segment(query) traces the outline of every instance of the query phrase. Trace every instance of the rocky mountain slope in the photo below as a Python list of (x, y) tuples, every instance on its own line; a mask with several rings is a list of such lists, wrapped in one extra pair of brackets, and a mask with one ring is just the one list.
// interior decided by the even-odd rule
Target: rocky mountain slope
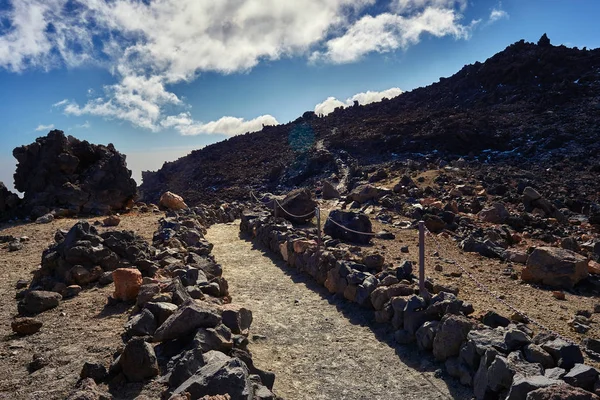
[(141, 190), (143, 200), (156, 202), (161, 193), (167, 190), (180, 194), (191, 204), (222, 199), (246, 198), (251, 188), (281, 192), (295, 186), (306, 186), (333, 175), (351, 189), (353, 177), (362, 178), (380, 164), (393, 165), (397, 161), (424, 158), (431, 162), (456, 160), (461, 156), (479, 162), (502, 179), (519, 175), (524, 170), (535, 173), (543, 183), (568, 176), (569, 185), (589, 201), (593, 201), (596, 172), (600, 171), (598, 134), (600, 110), (600, 51), (554, 46), (543, 36), (537, 44), (518, 41), (484, 62), (465, 66), (453, 76), (382, 102), (340, 109), (322, 118), (309, 111), (293, 122), (284, 125), (264, 127), (261, 131), (231, 138), (194, 152), (174, 162), (166, 163), (158, 172), (144, 172)]

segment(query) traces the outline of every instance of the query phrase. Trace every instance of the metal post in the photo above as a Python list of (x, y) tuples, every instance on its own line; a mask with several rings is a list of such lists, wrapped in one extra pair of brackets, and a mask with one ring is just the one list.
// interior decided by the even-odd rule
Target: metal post
[(420, 295), (424, 298), (428, 295), (425, 288), (425, 230), (424, 221), (419, 221), (419, 282), (419, 291)]
[(317, 218), (318, 237), (317, 240), (317, 250), (318, 254), (320, 252), (321, 238), (321, 227), (320, 210), (318, 206), (315, 209), (315, 214)]

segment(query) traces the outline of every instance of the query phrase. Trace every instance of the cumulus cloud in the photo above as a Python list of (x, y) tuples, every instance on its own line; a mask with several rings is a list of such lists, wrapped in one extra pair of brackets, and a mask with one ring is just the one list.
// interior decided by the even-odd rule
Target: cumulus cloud
[(323, 102), (316, 105), (314, 111), (318, 115), (326, 115), (334, 111), (335, 108), (340, 107), (344, 108), (353, 105), (355, 100), (361, 105), (363, 105), (381, 101), (384, 97), (390, 99), (404, 93), (400, 88), (395, 87), (381, 91), (370, 91), (358, 93), (342, 102), (334, 97), (329, 97)]
[(35, 131), (49, 131), (53, 129), (54, 129), (54, 124), (45, 125), (41, 124), (35, 128)]
[(183, 135), (187, 136), (203, 134), (222, 134), (230, 136), (242, 134), (248, 132), (253, 132), (261, 130), (263, 126), (272, 125), (277, 125), (278, 121), (271, 115), (265, 115), (249, 120), (228, 116), (223, 117), (217, 120), (206, 123), (195, 121), (188, 111), (175, 116), (169, 116), (161, 121), (161, 125), (166, 128), (173, 128)]
[[(450, 36), (461, 40), (469, 37), (470, 27), (461, 24), (462, 13), (467, 6), (467, 0), (389, 0), (388, 7), (373, 15), (364, 14), (368, 7), (375, 5), (376, 0), (305, 0), (301, 2), (273, 0), (222, 0), (215, 2), (188, 0), (141, 1), (137, 0), (8, 0), (9, 9), (0, 18), (0, 67), (17, 73), (31, 68), (77, 67), (86, 63), (106, 68), (114, 76), (115, 82), (103, 88), (89, 90), (83, 103), (65, 100), (53, 104), (69, 115), (90, 115), (127, 121), (136, 126), (155, 131), (165, 128), (181, 115), (171, 109), (187, 105), (173, 92), (172, 85), (190, 82), (206, 71), (228, 74), (248, 71), (261, 62), (297, 56), (334, 63), (354, 62), (370, 52), (383, 53), (406, 48), (417, 43), (427, 34), (437, 37)], [(249, 121), (228, 116), (206, 124), (194, 122), (170, 127), (192, 132), (218, 131), (228, 134), (274, 122), (274, 118), (264, 115)]]
[(461, 15), (453, 9), (441, 9), (428, 7), (421, 13), (407, 17), (397, 14), (385, 13), (374, 16), (366, 15), (357, 21), (341, 36), (332, 39), (327, 42), (325, 51), (317, 51), (312, 54), (312, 60), (322, 59), (337, 64), (354, 62), (360, 59), (365, 55), (372, 52), (385, 53), (400, 49), (405, 49), (412, 45), (419, 43), (422, 35), (427, 33), (437, 37), (451, 36), (457, 39), (465, 39), (469, 37), (470, 31), (469, 27), (459, 24)]
[(489, 23), (492, 23), (502, 19), (507, 19), (509, 18), (509, 14), (505, 11), (499, 8), (494, 8), (491, 12), (489, 18)]

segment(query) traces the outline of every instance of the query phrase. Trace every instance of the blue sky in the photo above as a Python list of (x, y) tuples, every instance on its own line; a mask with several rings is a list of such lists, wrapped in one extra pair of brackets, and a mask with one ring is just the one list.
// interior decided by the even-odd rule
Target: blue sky
[(310, 0), (297, 1), (259, 0), (0, 0), (0, 181), (11, 187), (14, 170), (13, 147), (30, 143), (53, 127), (94, 143), (112, 143), (125, 154), (139, 184), (141, 170), (153, 170), (191, 150), (269, 124), (286, 123), (310, 109), (323, 114), (356, 100), (363, 104), (429, 84), (458, 71), (465, 64), (482, 61), (520, 39), (535, 42), (546, 31), (553, 44), (593, 48), (600, 47), (599, 1), (523, 0), (486, 1), (474, 0)]

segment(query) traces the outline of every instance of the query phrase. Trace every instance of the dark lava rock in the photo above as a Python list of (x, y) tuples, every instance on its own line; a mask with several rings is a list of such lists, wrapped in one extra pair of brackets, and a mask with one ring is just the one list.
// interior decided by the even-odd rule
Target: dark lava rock
[[(371, 239), (372, 229), (372, 225), (369, 217), (364, 214), (350, 211), (333, 210), (330, 214), (324, 227), (324, 233), (335, 239), (339, 239), (344, 241), (363, 244), (369, 243)], [(357, 232), (351, 232), (349, 229)]]
[(133, 338), (128, 342), (119, 359), (119, 363), (122, 370), (128, 381), (133, 382), (140, 382), (144, 380), (158, 375), (159, 371), (157, 360), (153, 347), (142, 338)]
[(47, 136), (39, 138), (32, 144), (15, 148), (12, 153), (18, 162), (15, 178), (15, 188), (24, 193), (23, 206), (29, 209), (39, 206), (49, 208), (59, 208), (68, 210), (72, 213), (96, 213), (105, 214), (112, 210), (124, 209), (136, 197), (136, 183), (131, 177), (131, 171), (126, 167), (125, 156), (116, 151), (112, 143), (107, 146), (90, 144), (86, 141), (81, 141), (71, 136), (65, 136), (62, 130), (52, 130)]
[(40, 291), (34, 290), (27, 293), (22, 301), (18, 304), (19, 313), (27, 315), (28, 314), (38, 314), (44, 311), (57, 307), (62, 299), (61, 295), (57, 293), (48, 291)]
[(18, 318), (14, 319), (11, 323), (11, 327), (13, 331), (19, 335), (24, 335), (22, 336), (34, 334), (40, 330), (43, 324), (42, 322), (36, 319), (27, 317)]

